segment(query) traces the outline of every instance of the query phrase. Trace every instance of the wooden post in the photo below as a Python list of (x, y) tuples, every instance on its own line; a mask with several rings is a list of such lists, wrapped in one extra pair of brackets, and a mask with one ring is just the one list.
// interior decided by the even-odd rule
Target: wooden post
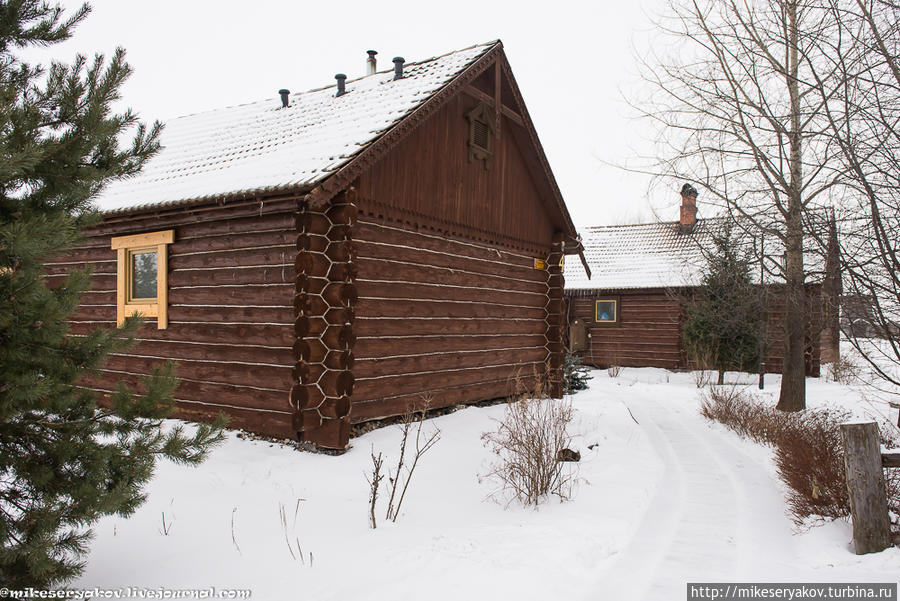
[(851, 510), (855, 551), (860, 554), (879, 552), (891, 546), (890, 524), (877, 424), (873, 422), (841, 424), (845, 471)]

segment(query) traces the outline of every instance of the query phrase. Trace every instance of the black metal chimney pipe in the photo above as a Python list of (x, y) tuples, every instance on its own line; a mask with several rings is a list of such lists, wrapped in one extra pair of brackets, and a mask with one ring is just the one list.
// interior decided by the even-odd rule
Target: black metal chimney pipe
[(402, 56), (393, 58), (394, 68), (394, 80), (398, 79), (403, 78), (403, 68), (405, 60)]
[(343, 73), (339, 73), (334, 76), (337, 81), (337, 91), (335, 95), (337, 97), (345, 94), (345, 81), (347, 76)]
[(281, 97), (282, 104), (282, 108), (285, 108), (289, 106), (289, 99), (290, 91), (287, 89), (280, 89), (279, 93)]

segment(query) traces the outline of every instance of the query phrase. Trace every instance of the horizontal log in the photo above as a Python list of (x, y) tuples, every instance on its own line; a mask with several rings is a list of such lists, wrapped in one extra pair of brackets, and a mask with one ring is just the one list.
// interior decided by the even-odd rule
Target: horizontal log
[[(297, 436), (291, 422), (292, 418), (291, 413), (249, 410), (234, 408), (228, 408), (226, 414), (228, 418), (227, 428), (232, 429), (239, 429), (274, 438), (296, 441)], [(173, 417), (199, 422), (213, 422), (218, 413), (215, 407), (211, 407), (179, 401)]]
[[(233, 361), (229, 362), (202, 362), (195, 360), (178, 360), (177, 365), (179, 377), (198, 381), (276, 389), (288, 389), (291, 379), (291, 366), (259, 365)], [(135, 373), (150, 373), (153, 368), (164, 363), (165, 358), (151, 358), (116, 354), (110, 356), (104, 367), (111, 370)]]
[[(174, 395), (177, 398), (205, 403), (211, 407), (220, 406), (222, 411), (228, 412), (234, 407), (279, 411), (291, 411), (287, 387), (282, 391), (261, 389), (248, 386), (182, 379)], [(143, 380), (141, 376), (118, 371), (101, 370), (98, 374), (82, 380), (80, 384), (94, 389), (115, 390), (120, 381), (135, 391), (144, 391)], [(185, 375), (179, 372), (179, 376)]]
[(317, 429), (321, 427), (323, 422), (322, 416), (317, 409), (307, 409), (294, 414), (292, 422), (294, 429), (300, 432), (304, 432)]
[[(222, 286), (243, 286), (249, 284), (255, 284), (253, 290), (259, 289), (261, 284), (274, 285), (285, 284), (292, 285), (295, 279), (294, 266), (290, 265), (250, 266), (235, 266), (228, 268), (195, 268), (170, 270), (168, 283), (170, 290), (181, 287)], [(252, 294), (251, 287), (248, 286), (248, 294)]]
[[(170, 302), (168, 311), (170, 328), (178, 326), (178, 322), (184, 322), (192, 327), (195, 322), (262, 324), (275, 324), (292, 326), (294, 319), (293, 306), (247, 307), (235, 305), (213, 306), (203, 306), (176, 304)], [(292, 297), (287, 297), (289, 303)]]
[(326, 215), (332, 224), (341, 224), (352, 225), (356, 223), (358, 215), (358, 210), (356, 206), (352, 204), (337, 204), (327, 208)]
[(279, 230), (229, 235), (200, 237), (181, 240), (177, 236), (174, 243), (170, 245), (169, 251), (171, 255), (178, 255), (205, 252), (230, 251), (242, 249), (255, 249), (282, 246), (294, 245), (296, 241), (296, 232), (289, 230)]
[(233, 236), (264, 231), (294, 231), (294, 212), (286, 207), (279, 212), (238, 216), (233, 215), (231, 219), (222, 219), (214, 213), (210, 214), (203, 220), (186, 223), (178, 228), (176, 233), (178, 240), (187, 240), (218, 235)]
[(287, 305), (292, 307), (294, 288), (292, 283), (285, 284), (271, 284), (259, 287), (235, 286), (218, 286), (211, 288), (184, 288), (173, 286), (169, 289), (169, 305), (200, 305), (259, 306), (282, 306)]
[(493, 317), (439, 318), (428, 317), (410, 318), (391, 318), (373, 317), (363, 314), (364, 306), (362, 301), (357, 309), (357, 318), (353, 325), (357, 336), (386, 336), (395, 335), (399, 332), (409, 335), (481, 335), (490, 333), (499, 334), (530, 334), (537, 330), (542, 332), (546, 326), (543, 319), (525, 318), (510, 318), (498, 319)]
[(347, 416), (351, 409), (351, 398), (348, 396), (344, 396), (337, 398), (327, 398), (318, 408), (320, 413), (327, 418), (343, 418)]
[[(547, 349), (543, 347), (533, 347), (522, 349), (478, 352), (474, 351), (428, 354), (418, 354), (406, 356), (395, 356), (383, 358), (357, 359), (354, 371), (359, 378), (366, 378), (424, 372), (441, 372), (447, 370), (473, 368), (493, 364), (513, 364), (543, 362), (547, 357)], [(435, 376), (441, 378), (440, 373)]]
[(349, 441), (349, 430), (350, 422), (346, 419), (329, 419), (325, 418), (320, 427), (304, 430), (301, 435), (302, 440), (320, 447), (340, 450), (345, 449)]
[(332, 282), (327, 285), (322, 292), (322, 297), (330, 306), (349, 306), (355, 304), (358, 299), (358, 291), (355, 284), (340, 282)]
[(188, 344), (167, 340), (153, 340), (145, 339), (138, 342), (126, 352), (131, 355), (144, 355), (154, 357), (164, 357), (177, 360), (191, 359), (196, 360), (230, 362), (228, 361), (276, 364), (290, 366), (293, 362), (293, 355), (291, 347), (273, 348), (253, 346), (241, 339), (224, 339), (220, 342), (231, 344), (208, 345), (204, 344)]
[(531, 293), (544, 296), (548, 293), (548, 286), (543, 282), (526, 279), (514, 271), (506, 271), (501, 274), (483, 274), (469, 268), (468, 264), (463, 263), (452, 266), (434, 266), (426, 263), (427, 257), (420, 256), (417, 261), (412, 262), (399, 260), (394, 258), (374, 259), (358, 257), (356, 262), (359, 267), (359, 278), (367, 280), (400, 281), (466, 288), (482, 288), (490, 290), (504, 290)]
[(886, 453), (882, 453), (881, 458), (883, 467), (888, 468), (896, 468), (900, 467), (900, 452), (890, 452)]
[(326, 277), (328, 270), (332, 267), (332, 262), (324, 254), (311, 251), (299, 251), (295, 258), (294, 268), (297, 274), (304, 274), (308, 276), (313, 276)]
[(325, 251), (325, 255), (333, 262), (350, 262), (355, 261), (357, 257), (356, 246), (352, 241), (341, 241), (337, 242), (331, 242)]
[(304, 211), (296, 216), (295, 221), (295, 230), (299, 233), (324, 235), (328, 233), (332, 226), (331, 221), (322, 213), (308, 211)]
[[(543, 322), (545, 318), (544, 308), (519, 307), (461, 300), (457, 301), (441, 301), (426, 299), (392, 299), (366, 298), (361, 293), (356, 312), (357, 320), (367, 317), (406, 318), (451, 318), (451, 321), (456, 319), (487, 318), (500, 320), (511, 319), (531, 319)], [(459, 331), (447, 330), (454, 334)], [(409, 327), (418, 327), (410, 323)], [(406, 331), (402, 329), (391, 332)]]
[(403, 354), (466, 351), (474, 350), (489, 352), (493, 350), (544, 346), (546, 342), (544, 334), (516, 335), (503, 335), (493, 336), (476, 334), (468, 336), (432, 336), (426, 337), (414, 335), (407, 337), (359, 337), (354, 347), (354, 352), (358, 360)]
[(153, 231), (179, 225), (191, 226), (199, 223), (222, 222), (251, 219), (260, 219), (268, 215), (284, 214), (291, 215), (295, 212), (299, 196), (280, 195), (263, 198), (261, 203), (258, 199), (245, 199), (227, 202), (223, 204), (215, 201), (208, 203), (189, 206), (174, 206), (170, 208), (155, 208), (142, 212), (133, 212), (123, 215), (106, 215), (101, 224), (85, 230), (86, 234), (91, 236), (121, 230), (128, 232)]
[(296, 252), (307, 251), (320, 253), (324, 253), (331, 242), (325, 234), (312, 234), (298, 233), (296, 240)]
[(547, 295), (529, 292), (505, 291), (501, 289), (483, 289), (471, 287), (452, 287), (439, 284), (423, 284), (392, 281), (371, 281), (360, 277), (356, 282), (359, 298), (409, 299), (446, 301), (450, 300), (539, 308), (543, 309), (548, 302)]
[(242, 265), (281, 265), (291, 262), (296, 253), (292, 245), (278, 245), (265, 248), (260, 248), (245, 250), (228, 250), (190, 254), (175, 254), (171, 253), (168, 259), (170, 270), (178, 270), (192, 268), (230, 268)]
[(115, 263), (117, 256), (116, 251), (110, 248), (109, 239), (106, 244), (102, 246), (72, 249), (61, 255), (56, 256), (45, 264), (47, 266), (80, 266), (87, 263), (108, 262)]
[[(282, 326), (264, 325), (235, 325), (211, 323), (207, 324), (193, 324), (188, 327), (183, 326), (164, 330), (143, 328), (138, 332), (138, 339), (169, 341), (173, 344), (186, 344), (197, 343), (233, 345), (261, 345), (273, 347), (290, 347), (294, 340), (291, 326), (287, 325)], [(96, 329), (89, 324), (75, 323), (70, 325), (70, 329), (73, 334), (84, 335)]]
[(352, 395), (353, 393), (355, 379), (354, 372), (346, 370), (327, 370), (318, 380), (317, 382), (322, 391), (328, 396), (340, 397)]
[(413, 265), (427, 266), (437, 269), (463, 270), (483, 277), (492, 278), (500, 277), (529, 283), (534, 286), (546, 287), (547, 275), (545, 271), (533, 269), (533, 262), (527, 265), (508, 263), (496, 256), (480, 259), (454, 254), (451, 247), (442, 251), (417, 248), (413, 246), (387, 244), (359, 238), (355, 241), (357, 248), (357, 260), (378, 261), (391, 261)]
[(513, 382), (517, 376), (530, 373), (534, 364), (490, 365), (454, 371), (447, 370), (432, 372), (369, 378), (357, 378), (354, 388), (354, 401), (378, 398), (384, 395), (384, 391), (389, 391), (395, 395), (412, 394), (432, 389), (445, 388), (468, 383), (474, 381), (508, 379)]
[(394, 226), (381, 225), (361, 218), (356, 226), (355, 239), (363, 240), (432, 251), (447, 252), (456, 256), (482, 260), (495, 261), (519, 267), (525, 271), (530, 270), (534, 271), (534, 258), (513, 253), (505, 250), (468, 241), (457, 240), (443, 235), (435, 234), (430, 234), (401, 229)]
[(500, 398), (507, 398), (514, 394), (516, 388), (515, 383), (505, 379), (495, 381), (471, 382), (460, 386), (443, 389), (430, 389), (417, 393), (358, 401), (354, 400), (350, 413), (351, 421), (356, 423), (406, 414), (410, 409), (419, 410), (424, 406), (423, 396), (429, 398), (428, 409), (437, 409), (463, 403), (470, 403)]

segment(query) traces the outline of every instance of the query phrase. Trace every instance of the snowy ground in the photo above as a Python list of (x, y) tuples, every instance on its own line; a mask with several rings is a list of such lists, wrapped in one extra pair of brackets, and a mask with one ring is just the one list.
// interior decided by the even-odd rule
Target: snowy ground
[[(900, 548), (862, 557), (852, 553), (850, 525), (838, 520), (799, 533), (785, 515), (784, 488), (774, 473), (769, 451), (699, 417), (698, 392), (692, 376), (653, 369), (624, 369), (617, 379), (595, 370), (590, 390), (575, 395), (574, 447), (582, 452), (574, 501), (549, 503), (536, 510), (486, 500), (493, 484), (479, 479), (493, 457), (479, 439), (504, 412), (504, 405), (464, 409), (428, 422), (442, 430), (442, 439), (420, 464), (397, 523), (367, 524), (367, 482), (371, 449), (384, 452), (388, 466), (398, 453), (399, 429), (394, 425), (352, 440), (353, 448), (342, 456), (315, 455), (264, 442), (239, 439), (232, 433), (199, 469), (163, 463), (149, 488), (149, 500), (131, 519), (111, 518), (99, 523), (86, 571), (75, 587), (251, 588), (254, 599), (383, 600), (422, 599), (684, 599), (686, 581), (895, 582), (900, 574)], [(834, 403), (884, 415), (896, 423), (896, 411), (857, 388), (811, 378), (808, 382), (809, 404)], [(779, 377), (768, 375), (765, 394), (776, 398)], [(297, 555), (298, 540), (306, 562), (291, 557)]]

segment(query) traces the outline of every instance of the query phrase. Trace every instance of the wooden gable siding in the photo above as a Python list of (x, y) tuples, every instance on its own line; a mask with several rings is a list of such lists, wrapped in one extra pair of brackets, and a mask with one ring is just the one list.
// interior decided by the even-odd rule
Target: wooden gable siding
[[(626, 367), (657, 367), (671, 369), (687, 369), (689, 365), (681, 340), (682, 311), (680, 298), (661, 289), (642, 290), (612, 290), (568, 295), (568, 319), (581, 318), (586, 323), (590, 336), (587, 349), (579, 354), (584, 364), (602, 367), (616, 365)], [(768, 317), (766, 331), (767, 350), (765, 368), (768, 373), (781, 373), (783, 358), (783, 336), (784, 300), (776, 287), (767, 302)], [(807, 339), (808, 346), (806, 369), (807, 375), (818, 377), (822, 359), (823, 305), (820, 285), (807, 286), (807, 302), (811, 308)], [(594, 304), (597, 299), (618, 298), (619, 322), (615, 324), (601, 324), (594, 321)]]
[(69, 268), (90, 265), (94, 270), (92, 289), (86, 292), (71, 322), (72, 333), (84, 334), (98, 328), (116, 326), (116, 252), (110, 249), (110, 236), (175, 229), (175, 242), (169, 246), (169, 328), (159, 331), (155, 319), (149, 318), (137, 333), (137, 343), (125, 352), (111, 357), (98, 374), (83, 383), (107, 395), (120, 381), (133, 385), (167, 359), (176, 360), (181, 382), (175, 393), (178, 418), (209, 420), (222, 410), (231, 416), (230, 425), (270, 435), (294, 438), (289, 400), (294, 318), (292, 302), (296, 235), (294, 224), (296, 198), (281, 197), (226, 205), (164, 210), (140, 215), (107, 217), (103, 224), (86, 232), (86, 242), (64, 257), (47, 265), (50, 284)]
[(499, 139), (494, 138), (494, 153), (488, 170), (481, 160), (470, 162), (467, 145), (469, 130), (465, 114), (479, 103), (465, 94), (459, 94), (448, 102), (360, 177), (359, 196), (368, 202), (404, 212), (413, 217), (424, 217), (464, 231), (466, 235), (495, 243), (549, 247), (552, 241), (553, 230), (543, 201), (511, 128), (520, 127), (503, 117)]
[(364, 212), (354, 230), (359, 269), (356, 283), (359, 295), (356, 311), (355, 382), (350, 420), (357, 422), (403, 413), (411, 403), (419, 408), (427, 398), (433, 408), (506, 396), (514, 390), (516, 376), (528, 377), (536, 369), (541, 370), (548, 357), (548, 271), (534, 269), (534, 256), (425, 231)]

